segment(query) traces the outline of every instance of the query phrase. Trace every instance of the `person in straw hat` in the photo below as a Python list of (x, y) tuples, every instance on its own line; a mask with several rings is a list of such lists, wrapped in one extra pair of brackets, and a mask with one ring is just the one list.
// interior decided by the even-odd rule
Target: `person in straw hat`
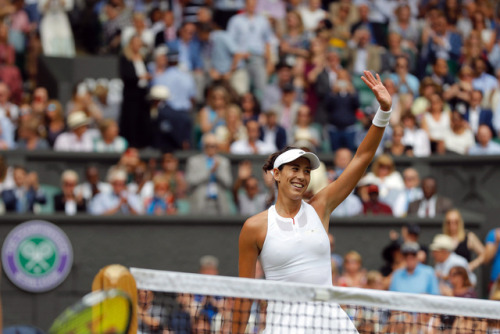
[(443, 285), (451, 286), (448, 278), (450, 269), (456, 266), (464, 267), (467, 271), (470, 281), (474, 286), (476, 283), (476, 276), (470, 271), (468, 261), (463, 257), (453, 252), (456, 246), (453, 240), (450, 236), (443, 234), (437, 234), (434, 238), (429, 248), (432, 252), (435, 263), (435, 270), (440, 282), (440, 285), (445, 284)]
[(64, 132), (58, 136), (54, 144), (54, 150), (59, 151), (88, 152), (93, 151), (93, 142), (95, 137), (98, 136), (98, 132), (93, 129), (89, 129), (89, 124), (91, 123), (91, 119), (82, 111), (76, 111), (69, 114), (67, 121), (67, 126), (69, 131)]

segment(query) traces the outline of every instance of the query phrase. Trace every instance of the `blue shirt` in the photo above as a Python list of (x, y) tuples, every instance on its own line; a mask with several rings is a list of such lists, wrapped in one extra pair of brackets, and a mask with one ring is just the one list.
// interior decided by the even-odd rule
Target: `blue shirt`
[(499, 144), (495, 142), (491, 141), (486, 145), (488, 146), (484, 147), (479, 144), (477, 144), (469, 149), (469, 155), (500, 155), (500, 144)]
[(245, 1), (243, 0), (215, 0), (213, 3), (214, 8), (218, 10), (225, 10), (223, 11), (230, 10), (239, 10), (243, 9), (245, 5)]
[(421, 293), (439, 295), (440, 293), (437, 276), (436, 276), (433, 268), (429, 266), (419, 263), (411, 275), (406, 269), (399, 269), (394, 272), (389, 289), (391, 291), (410, 293)]
[(153, 79), (152, 85), (159, 85), (168, 87), (170, 92), (170, 97), (167, 101), (168, 105), (175, 110), (189, 111), (192, 107), (192, 103), (191, 99), (196, 96), (196, 87), (195, 82), (191, 74), (181, 70), (176, 66), (170, 67), (162, 74)]
[[(98, 194), (93, 198), (89, 207), (89, 213), (93, 215), (101, 215), (110, 210), (114, 208), (118, 205), (120, 201), (120, 197), (113, 192), (104, 192)], [(137, 213), (142, 214), (143, 210), (141, 202), (138, 196), (131, 193), (127, 193), (127, 199), (129, 204)], [(130, 212), (129, 208), (125, 205), (124, 204), (116, 214), (129, 214)]]
[(7, 145), (9, 149), (13, 149), (15, 147), (15, 143), (14, 139), (15, 135), (15, 127), (11, 121), (6, 117), (0, 117), (0, 139), (4, 140)]
[(247, 52), (252, 55), (263, 56), (265, 53), (266, 44), (270, 42), (272, 35), (272, 31), (268, 20), (264, 16), (258, 15), (249, 16), (243, 13), (234, 16), (228, 21), (227, 31), (238, 46), (239, 52), (243, 53)]
[(210, 49), (209, 54), (211, 63), (211, 67), (215, 69), (218, 72), (222, 74), (228, 73), (230, 71), (233, 59), (234, 54), (237, 53), (238, 48), (235, 42), (227, 32), (222, 30), (214, 31), (210, 34), (209, 42), (210, 40)]
[[(493, 260), (490, 277), (490, 281), (492, 282), (496, 280), (499, 277), (500, 273), (500, 247), (499, 247), (493, 259)], [(496, 229), (493, 229), (489, 231), (485, 240), (485, 244), (491, 243), (495, 243), (495, 235)]]
[(497, 79), (494, 76), (487, 73), (483, 73), (477, 78), (473, 79), (472, 84), (473, 88), (477, 90), (480, 90), (483, 94), (483, 95), (487, 93), (491, 90), (493, 90), (497, 87), (498, 83)]
[(409, 73), (406, 74), (406, 76), (405, 80), (406, 84), (402, 84), (399, 75), (395, 73), (391, 73), (389, 78), (393, 81), (395, 86), (400, 88), (399, 89), (399, 93), (412, 93), (414, 97), (418, 97), (419, 95), (419, 91), (420, 83), (417, 77)]

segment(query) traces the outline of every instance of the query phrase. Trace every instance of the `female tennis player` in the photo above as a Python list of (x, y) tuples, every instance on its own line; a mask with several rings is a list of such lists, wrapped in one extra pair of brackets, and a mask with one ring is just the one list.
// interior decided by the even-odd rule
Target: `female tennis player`
[[(392, 99), (377, 73), (375, 78), (370, 71), (364, 71), (363, 81), (373, 92), (380, 106), (374, 117), (370, 128), (352, 160), (338, 179), (319, 192), (307, 203), (302, 200), (309, 183), (311, 170), (318, 168), (321, 162), (315, 154), (294, 148), (287, 148), (270, 156), (263, 168), (272, 173), (278, 188), (277, 203), (267, 210), (249, 218), (243, 225), (239, 239), (239, 277), (255, 278), (256, 259), (260, 258), (266, 279), (272, 280), (332, 286), (330, 250), (328, 232), (331, 213), (352, 191), (364, 173), (374, 156), (390, 118)], [(325, 309), (324, 302), (320, 311), (314, 308), (319, 304), (279, 306), (269, 303), (267, 308), (266, 327), (265, 333), (302, 333), (306, 332), (323, 333), (358, 333), (349, 319), (336, 303), (331, 304), (332, 309)], [(236, 300), (233, 315), (233, 333), (244, 333), (248, 317), (249, 301)], [(293, 311), (299, 314), (285, 314)]]

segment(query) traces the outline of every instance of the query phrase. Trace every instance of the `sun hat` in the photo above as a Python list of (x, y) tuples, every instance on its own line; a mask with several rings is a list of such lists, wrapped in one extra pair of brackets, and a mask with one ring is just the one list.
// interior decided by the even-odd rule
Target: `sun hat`
[(379, 180), (376, 176), (371, 173), (368, 173), (368, 174), (361, 178), (357, 186), (360, 187), (364, 186), (373, 185), (371, 184), (377, 185), (379, 184)]
[(82, 111), (75, 111), (68, 115), (67, 122), (68, 126), (71, 130), (90, 124), (90, 118)]
[(443, 234), (439, 234), (434, 237), (433, 241), (429, 247), (429, 249), (433, 251), (436, 250), (446, 250), (452, 252), (455, 248), (455, 244), (454, 246), (453, 240), (450, 236)]
[(293, 161), (301, 157), (307, 158), (310, 161), (312, 170), (319, 168), (320, 164), (320, 160), (315, 154), (311, 152), (307, 152), (301, 149), (291, 149), (284, 152), (277, 157), (274, 163), (273, 168), (274, 169), (278, 168), (283, 165)]

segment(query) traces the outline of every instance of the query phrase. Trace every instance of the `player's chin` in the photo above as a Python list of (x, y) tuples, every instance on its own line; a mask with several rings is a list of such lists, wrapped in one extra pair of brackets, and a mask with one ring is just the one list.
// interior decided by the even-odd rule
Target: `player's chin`
[(294, 187), (296, 186), (291, 186), (291, 188), (290, 192), (292, 196), (292, 197), (296, 197), (296, 199), (301, 199), (305, 193), (307, 189), (307, 187), (300, 188)]

